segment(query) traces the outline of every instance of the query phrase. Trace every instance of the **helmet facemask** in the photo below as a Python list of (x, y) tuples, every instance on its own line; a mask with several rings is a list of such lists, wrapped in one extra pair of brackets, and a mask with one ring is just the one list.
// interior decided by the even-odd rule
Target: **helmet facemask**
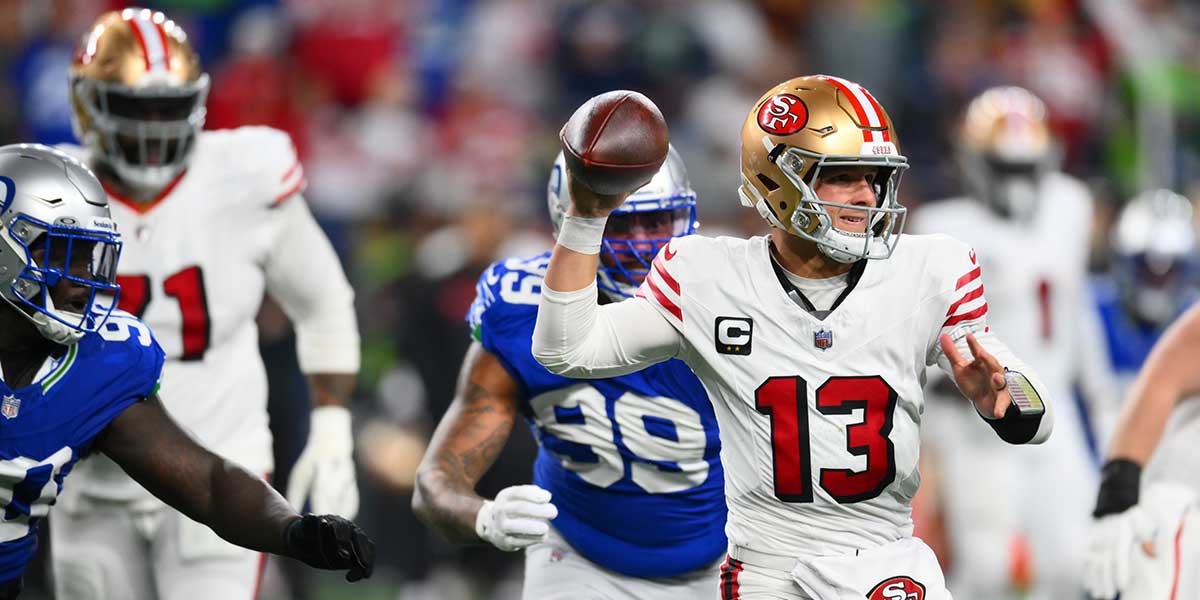
[(597, 286), (614, 298), (631, 297), (648, 274), (655, 256), (672, 238), (694, 234), (696, 227), (696, 197), (693, 192), (664, 198), (640, 198), (632, 197), (610, 215), (602, 241)]
[[(75, 343), (87, 332), (95, 331), (104, 324), (116, 303), (119, 292), (116, 275), (121, 246), (115, 226), (110, 219), (94, 218), (88, 223), (80, 223), (70, 217), (65, 217), (52, 224), (23, 214), (19, 214), (9, 222), (3, 234), (3, 242), (14, 251), (2, 266), (12, 268), (8, 263), (15, 262), (19, 270), (0, 293), (4, 300), (30, 320), (44, 337), (56, 343), (67, 345)], [(78, 289), (64, 306), (55, 306), (52, 291), (57, 285), (71, 285)]]
[[(698, 227), (695, 192), (691, 188), (683, 161), (671, 147), (666, 161), (650, 182), (630, 195), (609, 217), (602, 241), (597, 276), (597, 286), (609, 299), (617, 301), (633, 296), (647, 275), (657, 254), (672, 238), (694, 234)], [(551, 171), (547, 189), (548, 207), (555, 234), (559, 232), (570, 205), (565, 160), (561, 151)]]
[[(839, 263), (852, 263), (864, 259), (885, 259), (891, 256), (905, 224), (907, 209), (899, 204), (897, 192), (901, 177), (908, 166), (906, 157), (896, 155), (829, 155), (813, 153), (799, 148), (773, 145), (768, 137), (764, 137), (763, 142), (768, 148), (773, 162), (800, 194), (800, 203), (783, 229), (803, 239), (813, 242), (823, 254)], [(877, 172), (872, 184), (876, 205), (869, 207), (860, 207), (821, 200), (813, 189), (813, 182), (817, 182), (823, 169), (837, 167), (854, 167), (858, 166), (877, 167)], [(862, 212), (867, 224), (866, 231), (861, 233), (845, 231), (836, 227), (827, 207), (834, 207), (840, 211), (853, 210)], [(742, 185), (753, 193), (758, 192), (753, 186)]]
[[(202, 129), (206, 115), (205, 103), (209, 87), (209, 77), (204, 73), (195, 81), (183, 84), (132, 86), (75, 76), (71, 83), (75, 92), (77, 107), (75, 118), (76, 132), (84, 143), (127, 184), (142, 190), (158, 190), (169, 184), (185, 167), (195, 144), (196, 135)], [(82, 111), (91, 124), (89, 129), (80, 128), (78, 111)]]

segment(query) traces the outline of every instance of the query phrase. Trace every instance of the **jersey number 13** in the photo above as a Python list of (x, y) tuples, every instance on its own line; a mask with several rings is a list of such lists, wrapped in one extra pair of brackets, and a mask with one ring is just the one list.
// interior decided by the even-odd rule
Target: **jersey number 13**
[[(846, 446), (849, 454), (866, 457), (866, 467), (862, 470), (820, 468), (819, 485), (838, 503), (853, 503), (875, 498), (895, 480), (894, 444), (889, 437), (898, 394), (879, 376), (856, 376), (851, 377), (831, 377), (815, 391), (816, 409), (824, 415), (846, 415), (857, 409), (863, 409), (863, 420), (846, 427)], [(814, 500), (807, 402), (807, 382), (799, 376), (770, 377), (756, 389), (755, 398), (757, 412), (770, 416), (775, 495), (784, 502), (805, 503)]]

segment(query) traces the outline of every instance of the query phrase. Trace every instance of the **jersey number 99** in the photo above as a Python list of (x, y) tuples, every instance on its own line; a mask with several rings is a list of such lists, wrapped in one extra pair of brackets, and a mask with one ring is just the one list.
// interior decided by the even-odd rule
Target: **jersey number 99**
[(605, 488), (622, 480), (628, 467), (633, 483), (649, 493), (673, 493), (696, 487), (707, 479), (710, 464), (705, 458), (707, 435), (699, 413), (682, 402), (665, 396), (650, 398), (627, 392), (610, 402), (593, 385), (582, 384), (541, 394), (532, 399), (531, 404), (541, 431), (541, 445), (559, 457), (564, 467), (592, 485)]

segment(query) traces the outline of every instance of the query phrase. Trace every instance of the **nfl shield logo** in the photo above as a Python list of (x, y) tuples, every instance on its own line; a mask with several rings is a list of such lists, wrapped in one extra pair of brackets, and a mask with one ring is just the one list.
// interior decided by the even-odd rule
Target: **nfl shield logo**
[(826, 330), (822, 329), (814, 333), (814, 346), (820, 350), (825, 351), (831, 348), (833, 343), (833, 335), (831, 330)]
[(12, 395), (4, 396), (2, 403), (0, 403), (0, 412), (5, 418), (10, 419), (15, 418), (18, 414), (21, 403), (20, 399)]

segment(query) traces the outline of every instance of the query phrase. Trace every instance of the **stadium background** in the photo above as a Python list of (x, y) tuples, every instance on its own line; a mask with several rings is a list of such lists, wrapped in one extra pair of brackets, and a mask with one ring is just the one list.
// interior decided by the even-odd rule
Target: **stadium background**
[[(901, 191), (909, 208), (961, 191), (953, 160), (953, 123), (966, 100), (990, 85), (1018, 83), (1044, 98), (1062, 145), (1063, 169), (1087, 181), (1098, 199), (1092, 267), (1105, 269), (1107, 232), (1113, 211), (1138, 190), (1165, 186), (1200, 200), (1200, 5), (1182, 0), (809, 1), (655, 0), (170, 0), (144, 3), (183, 24), (212, 78), (207, 128), (263, 123), (289, 131), (297, 143), (309, 178), (307, 199), (336, 246), (357, 290), (366, 353), (355, 408), (363, 508), (359, 520), (380, 545), (376, 576), (364, 585), (340, 586), (337, 579), (274, 561), (263, 598), (510, 598), (519, 588), (520, 558), (483, 548), (460, 551), (447, 546), (416, 522), (408, 506), (412, 475), (428, 433), (448, 404), (468, 333), (463, 320), (479, 272), (498, 256), (535, 253), (550, 244), (544, 185), (557, 145), (556, 131), (581, 101), (601, 91), (626, 87), (647, 93), (662, 108), (697, 191), (702, 234), (762, 231), (760, 218), (736, 202), (738, 134), (746, 109), (765, 88), (799, 73), (826, 72), (861, 82), (890, 110), (911, 166)], [(129, 4), (104, 0), (0, 0), (0, 143), (71, 141), (66, 73), (75, 42), (98, 13)], [(280, 482), (304, 438), (303, 394), (286, 321), (268, 302), (259, 319), (270, 374)], [(482, 487), (485, 492), (528, 477), (533, 442), (521, 430)], [(28, 598), (49, 598), (38, 582), (38, 564)]]

